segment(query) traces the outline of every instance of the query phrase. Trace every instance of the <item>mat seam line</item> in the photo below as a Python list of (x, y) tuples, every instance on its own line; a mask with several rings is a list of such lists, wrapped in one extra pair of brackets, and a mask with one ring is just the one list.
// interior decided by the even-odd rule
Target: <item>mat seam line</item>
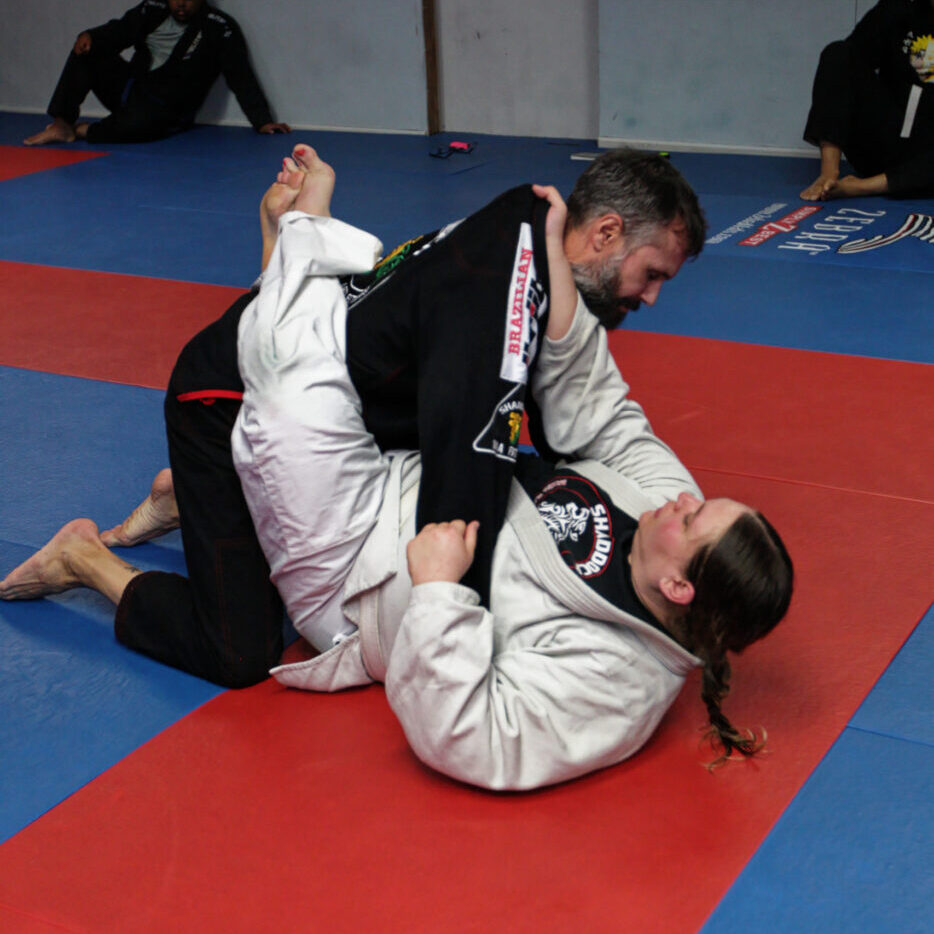
[(50, 920), (37, 913), (16, 908), (6, 903), (0, 902), (0, 911), (5, 911), (19, 916), (36, 920), (51, 927), (54, 927), (72, 934), (85, 934), (85, 928), (75, 928), (63, 925), (62, 923)]
[(914, 745), (922, 746), (926, 748), (934, 748), (934, 742), (925, 740), (911, 738), (900, 736), (874, 729), (848, 724), (844, 730), (851, 730), (874, 736)]
[(727, 470), (722, 468), (708, 467), (694, 464), (689, 466), (692, 471), (704, 471), (721, 475), (768, 481), (825, 490), (873, 497), (923, 505), (934, 505), (934, 500), (925, 499), (856, 488), (843, 487), (812, 481)]

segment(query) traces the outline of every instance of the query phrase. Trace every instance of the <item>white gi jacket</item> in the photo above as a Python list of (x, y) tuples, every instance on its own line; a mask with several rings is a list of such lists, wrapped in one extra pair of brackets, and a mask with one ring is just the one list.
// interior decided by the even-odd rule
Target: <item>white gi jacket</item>
[[(342, 612), (359, 627), (353, 635), (314, 659), (273, 669), (273, 674), (283, 685), (330, 692), (379, 680), (414, 752), (428, 765), (455, 778), (490, 789), (527, 789), (567, 780), (628, 758), (647, 741), (698, 659), (654, 627), (612, 606), (567, 567), (531, 500), (516, 481), (494, 555), (490, 609), (480, 606), (476, 593), (458, 584), (437, 582), (411, 587), (404, 548), (413, 535), (420, 458), (416, 452), (381, 459), (383, 474), (375, 471), (382, 499), (361, 549), (352, 555), (342, 593)], [(559, 342), (544, 340), (531, 388), (541, 408), (547, 440), (555, 450), (576, 451), (573, 469), (598, 484), (620, 509), (635, 517), (686, 491), (700, 495), (693, 479), (671, 450), (653, 434), (640, 406), (632, 400), (607, 347), (606, 333), (580, 302), (570, 332)], [(251, 497), (249, 472), (240, 472), (249, 504), (262, 507), (262, 491)], [(241, 324), (241, 371), (244, 332)], [(359, 424), (360, 438), (370, 438)]]

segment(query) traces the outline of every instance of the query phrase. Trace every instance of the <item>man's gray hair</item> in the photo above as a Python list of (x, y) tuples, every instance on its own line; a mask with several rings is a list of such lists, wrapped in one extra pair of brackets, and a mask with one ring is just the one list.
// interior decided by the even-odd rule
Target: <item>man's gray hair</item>
[(667, 159), (659, 154), (622, 148), (604, 153), (595, 160), (579, 178), (567, 202), (569, 227), (578, 228), (607, 213), (616, 213), (623, 219), (625, 237), (638, 244), (652, 239), (657, 229), (675, 222), (683, 223), (687, 257), (695, 257), (701, 252), (706, 234), (706, 221), (693, 189)]

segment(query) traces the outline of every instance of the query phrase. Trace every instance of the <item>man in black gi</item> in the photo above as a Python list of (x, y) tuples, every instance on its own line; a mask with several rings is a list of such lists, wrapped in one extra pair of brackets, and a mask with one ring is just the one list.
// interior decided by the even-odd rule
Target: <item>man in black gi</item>
[[(192, 127), (197, 112), (218, 76), (222, 74), (257, 133), (290, 132), (287, 124), (274, 122), (267, 102), (249, 62), (245, 40), (236, 20), (201, 0), (144, 0), (120, 18), (79, 34), (50, 101), (48, 113), (54, 120), (44, 130), (24, 140), (26, 146), (69, 141), (81, 138), (93, 143), (143, 142), (158, 139)], [(82, 102), (91, 90), (112, 113), (97, 123), (77, 123)], [(133, 46), (134, 56), (128, 63), (119, 52)]]
[[(545, 232), (548, 203), (528, 184), (509, 190), (466, 219), (401, 244), (368, 273), (340, 278), (348, 308), (345, 358), (369, 430), (382, 449), (419, 449), (422, 455), (416, 526), (465, 517), (481, 521), (474, 560), (463, 580), (487, 602), (493, 551), (504, 516), (518, 452), (518, 420), (528, 406), (530, 434), (539, 452), (555, 460), (575, 452), (553, 452), (536, 429), (536, 412), (526, 388), (547, 323), (550, 282)], [(281, 603), (266, 563), (233, 461), (230, 442), (244, 390), (237, 347), (240, 319), (257, 295), (253, 291), (239, 298), (224, 315), (193, 338), (181, 352), (166, 393), (165, 412), (171, 468), (158, 475), (148, 498), (124, 524), (99, 536), (90, 519), (71, 522), (43, 549), (0, 582), (0, 599), (31, 598), (77, 586), (92, 586), (117, 603), (114, 632), (120, 642), (162, 662), (226, 686), (241, 687), (263, 680), (282, 652)], [(617, 326), (628, 311), (656, 302), (661, 286), (702, 249), (706, 224), (693, 190), (668, 161), (658, 155), (621, 150), (602, 155), (580, 176), (569, 199), (562, 247), (587, 306), (609, 327)], [(133, 545), (180, 524), (189, 576), (135, 570), (104, 546)], [(262, 206), (264, 257), (268, 259), (285, 204), (270, 210), (275, 185)], [(294, 162), (323, 171), (312, 148), (297, 146)]]

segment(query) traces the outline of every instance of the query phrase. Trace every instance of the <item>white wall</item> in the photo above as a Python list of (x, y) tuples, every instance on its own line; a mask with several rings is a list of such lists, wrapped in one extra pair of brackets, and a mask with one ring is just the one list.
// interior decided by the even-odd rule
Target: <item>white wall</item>
[(596, 45), (598, 0), (528, 0), (522, 3), (505, 0), (436, 0), (442, 126), (446, 129), (509, 135), (575, 137), (595, 137), (597, 132), (598, 90)]
[(865, 0), (837, 0), (609, 0), (600, 0), (600, 99), (599, 138), (607, 146), (622, 140), (670, 149), (681, 148), (812, 152), (801, 139), (819, 52), (829, 41), (848, 35), (860, 15), (873, 4)]
[[(301, 127), (344, 128), (423, 132), (427, 129), (425, 61), (421, 0), (219, 0), (215, 5), (237, 18), (248, 39), (254, 67), (278, 119)], [(205, 122), (246, 122), (221, 80), (212, 93), (200, 118)]]
[[(847, 34), (872, 0), (519, 0), (437, 0), (442, 126), (447, 130), (515, 135), (597, 138), (604, 144), (626, 141), (673, 149), (684, 148), (813, 152), (800, 140), (818, 54), (825, 43)], [(421, 0), (218, 0), (217, 5), (238, 18), (248, 38), (254, 64), (278, 118), (298, 126), (424, 132), (427, 125)], [(131, 0), (30, 0), (5, 18), (0, 35), (0, 109), (43, 112), (66, 55), (78, 31), (122, 13)], [(220, 81), (201, 114), (202, 121), (245, 123), (243, 116)]]
[(0, 109), (44, 112), (58, 76), (77, 35), (84, 28), (102, 23), (115, 14), (113, 0), (81, 0), (75, 3), (64, 0), (30, 0), (28, 5), (15, 10), (8, 7), (4, 8), (3, 28), (0, 32)]

